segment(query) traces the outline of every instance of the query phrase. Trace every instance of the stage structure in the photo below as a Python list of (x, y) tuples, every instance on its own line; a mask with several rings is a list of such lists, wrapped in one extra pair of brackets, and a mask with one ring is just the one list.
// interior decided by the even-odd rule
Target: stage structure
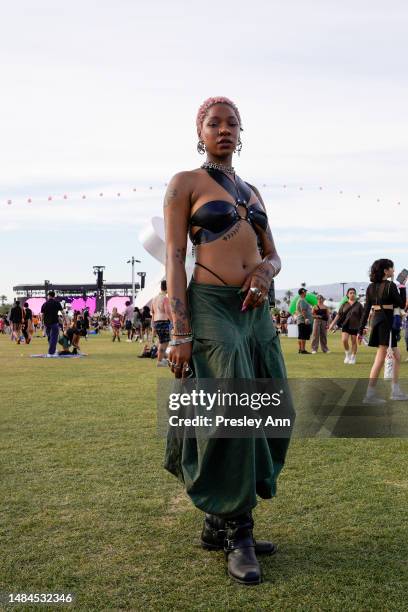
[[(109, 307), (109, 303), (112, 298), (118, 298), (118, 307), (128, 297), (131, 301), (132, 289), (132, 283), (126, 282), (106, 282), (103, 278), (103, 266), (94, 266), (94, 272), (96, 276), (96, 283), (73, 284), (55, 283), (47, 280), (42, 284), (23, 284), (14, 286), (13, 290), (17, 298), (22, 301), (32, 301), (31, 305), (43, 303), (49, 290), (55, 291), (56, 296), (60, 301), (71, 305), (71, 308), (80, 310), (86, 307), (90, 309), (91, 314), (96, 311), (101, 312), (105, 312)], [(140, 291), (140, 284), (136, 282), (135, 287), (136, 291)], [(105, 307), (108, 302), (108, 308)]]

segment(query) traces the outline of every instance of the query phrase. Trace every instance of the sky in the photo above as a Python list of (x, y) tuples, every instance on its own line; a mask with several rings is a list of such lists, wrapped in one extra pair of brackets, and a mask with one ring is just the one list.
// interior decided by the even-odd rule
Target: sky
[(310, 0), (234, 2), (161, 1), (148, 4), (137, 0), (49, 2), (4, 3), (0, 25), (0, 78), (2, 94), (0, 100), (0, 293), (11, 297), (13, 284), (44, 282), (93, 282), (92, 265), (106, 265), (105, 278), (109, 281), (130, 281), (129, 256), (142, 260), (136, 270), (147, 272), (147, 280), (157, 277), (161, 266), (144, 249), (138, 237), (153, 216), (161, 214), (165, 184), (175, 172), (196, 168), (204, 160), (196, 151), (195, 115), (201, 102), (210, 95), (225, 95), (237, 102), (243, 121), (243, 151), (233, 162), (239, 175), (259, 188), (267, 207), (271, 227), (283, 267), (275, 282), (278, 288), (366, 279), (369, 266), (378, 256), (392, 258), (397, 268), (408, 267), (408, 187), (406, 177), (408, 157), (408, 5), (404, 2)]

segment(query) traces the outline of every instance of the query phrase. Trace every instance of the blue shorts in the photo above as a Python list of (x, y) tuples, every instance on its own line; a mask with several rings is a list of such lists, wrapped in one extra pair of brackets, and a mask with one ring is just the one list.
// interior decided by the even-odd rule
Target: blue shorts
[(158, 336), (160, 344), (168, 343), (170, 340), (170, 321), (166, 320), (160, 320), (154, 322), (154, 328)]

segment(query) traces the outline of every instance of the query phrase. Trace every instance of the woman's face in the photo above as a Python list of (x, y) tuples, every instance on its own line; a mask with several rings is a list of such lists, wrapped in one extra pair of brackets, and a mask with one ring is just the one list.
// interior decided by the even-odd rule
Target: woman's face
[(349, 300), (354, 301), (356, 298), (356, 292), (353, 290), (351, 290), (347, 292), (347, 296)]
[(233, 109), (228, 104), (214, 104), (209, 110), (203, 122), (201, 130), (200, 136), (209, 152), (218, 157), (224, 157), (232, 154), (237, 145), (240, 133), (240, 125), (237, 117)]

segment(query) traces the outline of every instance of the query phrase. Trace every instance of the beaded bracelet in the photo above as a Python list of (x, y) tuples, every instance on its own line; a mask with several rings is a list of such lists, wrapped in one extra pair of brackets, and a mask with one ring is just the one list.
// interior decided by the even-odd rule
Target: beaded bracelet
[(175, 337), (180, 337), (191, 336), (192, 332), (190, 330), (189, 332), (183, 333), (178, 333), (172, 332), (172, 336)]

